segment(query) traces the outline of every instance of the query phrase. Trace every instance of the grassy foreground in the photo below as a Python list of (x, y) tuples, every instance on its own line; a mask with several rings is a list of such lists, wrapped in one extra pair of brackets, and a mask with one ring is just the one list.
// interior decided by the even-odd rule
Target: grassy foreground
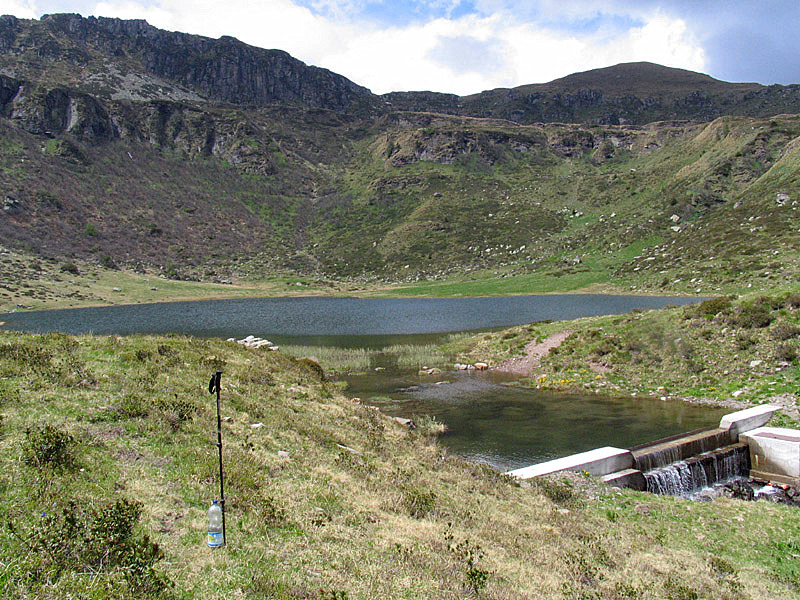
[[(335, 600), (362, 598), (671, 598), (676, 599), (794, 597), (800, 586), (797, 541), (800, 530), (800, 512), (787, 507), (722, 499), (706, 504), (610, 490), (587, 478), (563, 476), (524, 487), (492, 471), (448, 455), (432, 438), (438, 424), (425, 420), (415, 432), (340, 394), (337, 386), (322, 380), (314, 363), (226, 342), (178, 337), (80, 337), (0, 333), (0, 596), (6, 598), (306, 598)], [(205, 388), (211, 372), (223, 369), (223, 405), (229, 547), (213, 551), (205, 546), (206, 509), (217, 493), (214, 405)]]

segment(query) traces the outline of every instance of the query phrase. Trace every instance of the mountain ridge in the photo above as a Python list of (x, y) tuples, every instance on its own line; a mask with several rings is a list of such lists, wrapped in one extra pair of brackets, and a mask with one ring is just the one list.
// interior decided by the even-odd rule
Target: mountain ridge
[(521, 123), (556, 122), (642, 125), (653, 121), (674, 120), (709, 121), (724, 115), (768, 117), (775, 114), (800, 112), (800, 84), (766, 86), (755, 83), (728, 83), (703, 74), (644, 62), (627, 63), (576, 73), (549, 82), (488, 90), (465, 96), (427, 91), (397, 91), (379, 96), (347, 78), (323, 68), (306, 65), (284, 51), (259, 48), (225, 35), (217, 39), (187, 33), (163, 31), (141, 20), (81, 16), (77, 14), (49, 14), (36, 21), (7, 16), (0, 17), (0, 71), (11, 78), (71, 86), (94, 95), (140, 100), (157, 99), (259, 106), (285, 104), (372, 116), (388, 111), (437, 112), (465, 116), (501, 118)]

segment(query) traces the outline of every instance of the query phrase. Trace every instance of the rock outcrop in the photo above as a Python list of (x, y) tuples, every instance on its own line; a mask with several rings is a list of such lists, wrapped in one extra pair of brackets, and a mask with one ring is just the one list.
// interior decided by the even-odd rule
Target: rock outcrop
[[(227, 36), (216, 39), (158, 29), (141, 20), (85, 17), (75, 14), (43, 15), (41, 21), (26, 21), (8, 17), (0, 21), (0, 54), (22, 57), (32, 52), (46, 62), (62, 62), (79, 66), (96, 66), (99, 56), (113, 57), (120, 63), (139, 63), (143, 72), (192, 89), (208, 100), (233, 104), (262, 106), (274, 104), (289, 104), (340, 111), (364, 108), (376, 103), (376, 98), (366, 89), (339, 75), (324, 69), (306, 65), (283, 51), (257, 48)], [(126, 81), (122, 76), (111, 79), (106, 92), (119, 91)]]

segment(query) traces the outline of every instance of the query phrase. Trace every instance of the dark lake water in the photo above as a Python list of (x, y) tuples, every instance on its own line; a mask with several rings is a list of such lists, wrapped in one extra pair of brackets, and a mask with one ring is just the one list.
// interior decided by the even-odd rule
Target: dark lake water
[(692, 298), (576, 294), (474, 298), (412, 298), (390, 299), (326, 298), (319, 297), (240, 299), (146, 304), (12, 313), (0, 315), (0, 321), (7, 322), (2, 328), (41, 333), (52, 331), (104, 334), (179, 333), (205, 337), (241, 337), (250, 334), (280, 342), (354, 346), (381, 344), (383, 336), (390, 336), (393, 344), (401, 336), (487, 329), (523, 324), (541, 320), (563, 320), (596, 315), (625, 313), (637, 308), (658, 308), (671, 304), (685, 304), (698, 301)]
[(429, 415), (446, 424), (449, 430), (440, 440), (452, 451), (470, 460), (486, 463), (503, 471), (604, 446), (625, 448), (718, 423), (721, 416), (731, 410), (644, 397), (637, 398), (555, 393), (507, 385), (515, 377), (500, 373), (459, 371), (424, 377), (410, 374), (368, 375), (349, 378), (349, 393), (379, 406), (386, 414), (412, 418), (422, 415)]
[[(379, 348), (397, 343), (430, 343), (452, 332), (497, 328), (548, 319), (559, 320), (696, 302), (692, 298), (594, 295), (545, 295), (490, 298), (426, 299), (282, 298), (199, 301), (12, 313), (0, 315), (1, 328), (43, 333), (53, 331), (103, 334), (176, 333), (207, 337), (242, 337), (249, 334), (268, 338), (280, 344), (320, 345)], [(450, 427), (442, 442), (457, 454), (504, 469), (516, 468), (544, 460), (606, 445), (626, 447), (717, 423), (723, 411), (676, 401), (555, 394), (506, 385), (512, 378), (496, 373), (444, 373), (439, 379), (389, 371), (349, 378), (349, 394), (366, 398), (384, 398), (379, 402), (383, 411), (397, 416), (432, 415)]]

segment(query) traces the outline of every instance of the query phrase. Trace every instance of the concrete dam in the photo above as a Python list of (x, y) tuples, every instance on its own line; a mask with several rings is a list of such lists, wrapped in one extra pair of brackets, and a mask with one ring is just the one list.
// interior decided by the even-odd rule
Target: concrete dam
[(750, 476), (768, 481), (797, 486), (800, 482), (800, 431), (764, 426), (779, 407), (771, 405), (760, 405), (722, 416), (719, 427), (706, 428), (659, 440), (628, 449), (604, 447), (507, 472), (520, 480), (565, 470), (584, 471), (597, 476), (612, 486), (630, 488), (660, 494), (687, 496), (719, 482), (742, 476)]

